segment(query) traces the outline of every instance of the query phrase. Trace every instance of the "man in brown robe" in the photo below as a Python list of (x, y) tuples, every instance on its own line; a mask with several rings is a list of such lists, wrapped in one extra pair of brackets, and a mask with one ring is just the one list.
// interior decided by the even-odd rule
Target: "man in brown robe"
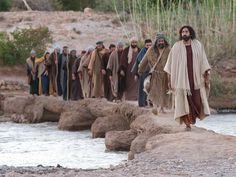
[(102, 65), (102, 59), (103, 55), (109, 50), (105, 49), (105, 48), (102, 41), (98, 41), (96, 44), (96, 48), (95, 51), (92, 52), (91, 59), (88, 68), (89, 69), (89, 73), (92, 77), (93, 88), (92, 89), (92, 97), (95, 98), (101, 98), (104, 96), (103, 87), (103, 82)]
[(56, 47), (52, 53), (50, 55), (49, 60), (49, 64), (48, 69), (49, 67), (48, 73), (50, 85), (49, 90), (49, 95), (53, 95), (55, 96), (59, 95), (59, 97), (62, 93), (62, 91), (60, 85), (58, 81), (60, 80), (60, 76), (58, 74), (58, 61), (60, 53), (60, 48), (58, 47)]
[(209, 74), (210, 66), (207, 59), (203, 46), (196, 38), (195, 32), (192, 27), (188, 26), (183, 26), (179, 32), (180, 37), (180, 41), (176, 42), (172, 48), (169, 55), (166, 65), (164, 69), (170, 76), (170, 88), (174, 91), (175, 95), (175, 119), (181, 124), (184, 122), (186, 126), (186, 131), (191, 131), (191, 124), (195, 124), (196, 118), (200, 118), (201, 120), (210, 114), (209, 106), (207, 99), (207, 91), (209, 88)]
[(124, 79), (121, 84), (124, 86), (124, 99), (127, 100), (137, 100), (138, 96), (138, 82), (137, 82), (134, 80), (135, 76), (135, 74), (131, 72), (133, 66), (136, 60), (136, 58), (141, 49), (137, 47), (138, 40), (135, 38), (133, 38), (129, 41), (131, 42), (130, 46), (126, 47), (123, 52), (121, 58), (119, 73)]
[(70, 54), (68, 58), (64, 63), (63, 69), (64, 71), (64, 81), (63, 86), (64, 84), (63, 99), (65, 100), (69, 100), (71, 99), (72, 77), (72, 68), (75, 61), (77, 59), (76, 54), (76, 50), (72, 50), (70, 53)]
[(120, 80), (121, 78), (118, 71), (120, 67), (120, 63), (122, 52), (123, 54), (123, 50), (124, 44), (122, 42), (118, 42), (117, 47), (117, 49), (111, 53), (107, 66), (107, 72), (108, 72), (111, 85), (111, 89), (113, 97), (116, 100), (121, 100), (123, 95), (122, 91), (121, 90), (121, 84)]
[(103, 55), (102, 60), (102, 65), (101, 63), (103, 77), (104, 93), (104, 97), (109, 101), (111, 101), (113, 98), (112, 94), (111, 85), (109, 77), (109, 74), (107, 68), (108, 61), (111, 54), (116, 48), (117, 47), (113, 44), (110, 44), (109, 49), (109, 51)]
[(156, 40), (153, 46), (149, 48), (149, 49), (142, 60), (139, 66), (139, 73), (140, 75), (144, 73), (148, 65), (148, 67), (152, 69), (150, 85), (150, 90), (148, 94), (148, 98), (152, 101), (153, 105), (153, 107), (152, 111), (154, 114), (158, 114), (158, 112), (157, 108), (160, 107), (159, 113), (160, 112), (165, 113), (164, 108), (168, 107), (170, 104), (170, 97), (167, 93), (169, 88), (168, 87), (168, 76), (164, 69), (170, 50), (169, 45), (164, 35), (162, 34), (158, 34), (156, 38)]
[(72, 81), (71, 96), (71, 100), (76, 100), (83, 99), (83, 94), (80, 81), (78, 69), (80, 64), (81, 59), (86, 52), (87, 51), (82, 51), (80, 56), (76, 59), (72, 67)]

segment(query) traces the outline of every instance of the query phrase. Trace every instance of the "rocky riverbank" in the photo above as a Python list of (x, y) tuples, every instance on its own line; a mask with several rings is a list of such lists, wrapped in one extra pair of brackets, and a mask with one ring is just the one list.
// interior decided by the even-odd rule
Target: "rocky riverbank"
[(23, 122), (32, 123), (47, 121), (58, 121), (58, 128), (64, 130), (77, 131), (91, 128), (94, 138), (99, 137), (105, 137), (105, 141), (107, 149), (114, 150), (125, 150), (129, 151), (129, 158), (132, 159), (125, 164), (105, 169), (89, 170), (71, 169), (67, 169), (60, 167), (42, 167), (42, 166), (31, 168), (27, 167), (23, 168), (9, 167), (4, 166), (0, 168), (0, 175), (9, 177), (22, 176), (26, 177), (39, 176), (49, 177), (60, 176), (65, 177), (84, 176), (88, 177), (97, 176), (110, 176), (114, 177), (133, 176), (163, 176), (167, 177), (176, 176), (201, 176), (212, 177), (225, 176), (230, 177), (236, 175), (236, 137), (221, 135), (200, 128), (194, 127), (192, 132), (185, 132), (184, 127), (180, 126), (173, 121), (173, 115), (171, 112), (157, 116), (152, 115), (149, 109), (141, 109), (131, 104), (127, 103), (113, 104), (104, 100), (90, 99), (77, 102), (65, 102), (53, 97), (41, 97), (25, 96), (7, 97), (1, 96), (1, 108), (5, 115), (11, 117), (11, 120), (19, 123)]

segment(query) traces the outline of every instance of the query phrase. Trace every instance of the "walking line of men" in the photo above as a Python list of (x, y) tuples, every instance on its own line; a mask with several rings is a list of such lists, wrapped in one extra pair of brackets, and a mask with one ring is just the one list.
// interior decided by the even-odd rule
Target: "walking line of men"
[[(31, 56), (26, 60), (27, 68), (28, 82), (30, 86), (30, 93), (39, 95), (44, 94), (44, 95), (63, 96), (63, 100), (79, 100), (85, 98), (105, 98), (109, 101), (124, 100), (138, 100), (138, 105), (141, 107), (147, 106), (150, 101), (153, 106), (153, 113), (157, 115), (159, 111), (164, 113), (166, 109), (171, 107), (172, 100), (171, 96), (174, 95), (175, 119), (181, 123), (185, 123), (187, 131), (191, 130), (191, 124), (195, 124), (197, 118), (202, 119), (210, 114), (207, 98), (207, 94), (209, 89), (209, 75), (210, 67), (202, 44), (196, 38), (195, 32), (191, 26), (183, 26), (179, 32), (179, 40), (171, 49), (166, 38), (163, 34), (157, 34), (154, 42), (150, 39), (146, 39), (144, 48), (140, 49), (138, 46), (138, 39), (132, 38), (129, 46), (125, 47), (122, 42), (118, 42), (117, 46), (110, 44), (109, 49), (106, 49), (102, 41), (98, 41), (95, 48), (92, 46), (82, 51), (78, 57), (75, 49), (69, 52), (68, 46), (64, 46), (61, 54), (60, 50), (57, 46), (52, 53), (46, 52), (42, 58), (36, 58), (36, 52), (32, 49)], [(150, 84), (148, 91), (144, 87), (145, 79), (151, 75)]]

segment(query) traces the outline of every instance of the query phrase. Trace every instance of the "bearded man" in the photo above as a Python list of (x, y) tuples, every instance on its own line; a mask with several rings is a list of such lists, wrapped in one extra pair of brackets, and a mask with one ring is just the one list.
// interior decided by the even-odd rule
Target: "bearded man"
[(140, 48), (138, 48), (137, 43), (138, 43), (138, 39), (133, 37), (130, 41), (130, 46), (126, 47), (123, 52), (121, 58), (120, 66), (119, 71), (120, 76), (123, 77), (123, 81), (121, 81), (123, 86), (122, 92), (123, 90), (124, 94), (124, 99), (127, 100), (137, 100), (138, 94), (138, 83), (134, 80), (135, 74), (131, 72), (133, 66), (136, 60), (137, 56), (140, 51)]
[[(139, 66), (139, 73), (140, 75), (144, 73), (146, 69), (147, 65), (152, 70), (151, 77), (150, 86), (150, 90), (148, 94), (148, 98), (152, 101), (153, 105), (152, 113), (157, 114), (160, 112), (165, 113), (164, 107), (165, 108), (169, 107), (169, 95), (167, 94), (168, 90), (168, 76), (166, 72), (164, 72), (164, 67), (166, 63), (170, 50), (169, 45), (166, 38), (164, 34), (157, 34), (156, 39), (153, 46), (149, 49), (141, 62)], [(160, 110), (157, 110), (158, 107), (160, 107)]]
[(183, 26), (179, 32), (179, 41), (174, 44), (169, 55), (168, 60), (164, 69), (170, 76), (170, 80), (169, 87), (174, 91), (175, 95), (175, 112), (174, 116), (177, 121), (181, 124), (184, 122), (186, 126), (186, 131), (191, 131), (191, 124), (195, 124), (196, 118), (203, 119), (207, 116), (210, 115), (210, 111), (207, 98), (207, 91), (209, 88), (209, 76), (210, 66), (207, 59), (203, 45), (199, 42), (196, 38), (195, 32), (192, 27), (188, 26)]
[(102, 58), (105, 53), (109, 51), (106, 49), (105, 48), (102, 41), (98, 41), (96, 44), (96, 48), (92, 53), (90, 61), (88, 68), (89, 69), (89, 73), (92, 77), (93, 88), (92, 89), (92, 97), (95, 98), (100, 98), (104, 96), (103, 87), (103, 82), (102, 65)]

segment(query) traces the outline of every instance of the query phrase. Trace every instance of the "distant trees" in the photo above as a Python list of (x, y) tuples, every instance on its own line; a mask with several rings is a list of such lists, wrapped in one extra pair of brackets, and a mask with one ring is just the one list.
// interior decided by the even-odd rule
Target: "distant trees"
[(8, 11), (11, 7), (11, 2), (12, 4), (11, 0), (0, 0), (0, 11)]

